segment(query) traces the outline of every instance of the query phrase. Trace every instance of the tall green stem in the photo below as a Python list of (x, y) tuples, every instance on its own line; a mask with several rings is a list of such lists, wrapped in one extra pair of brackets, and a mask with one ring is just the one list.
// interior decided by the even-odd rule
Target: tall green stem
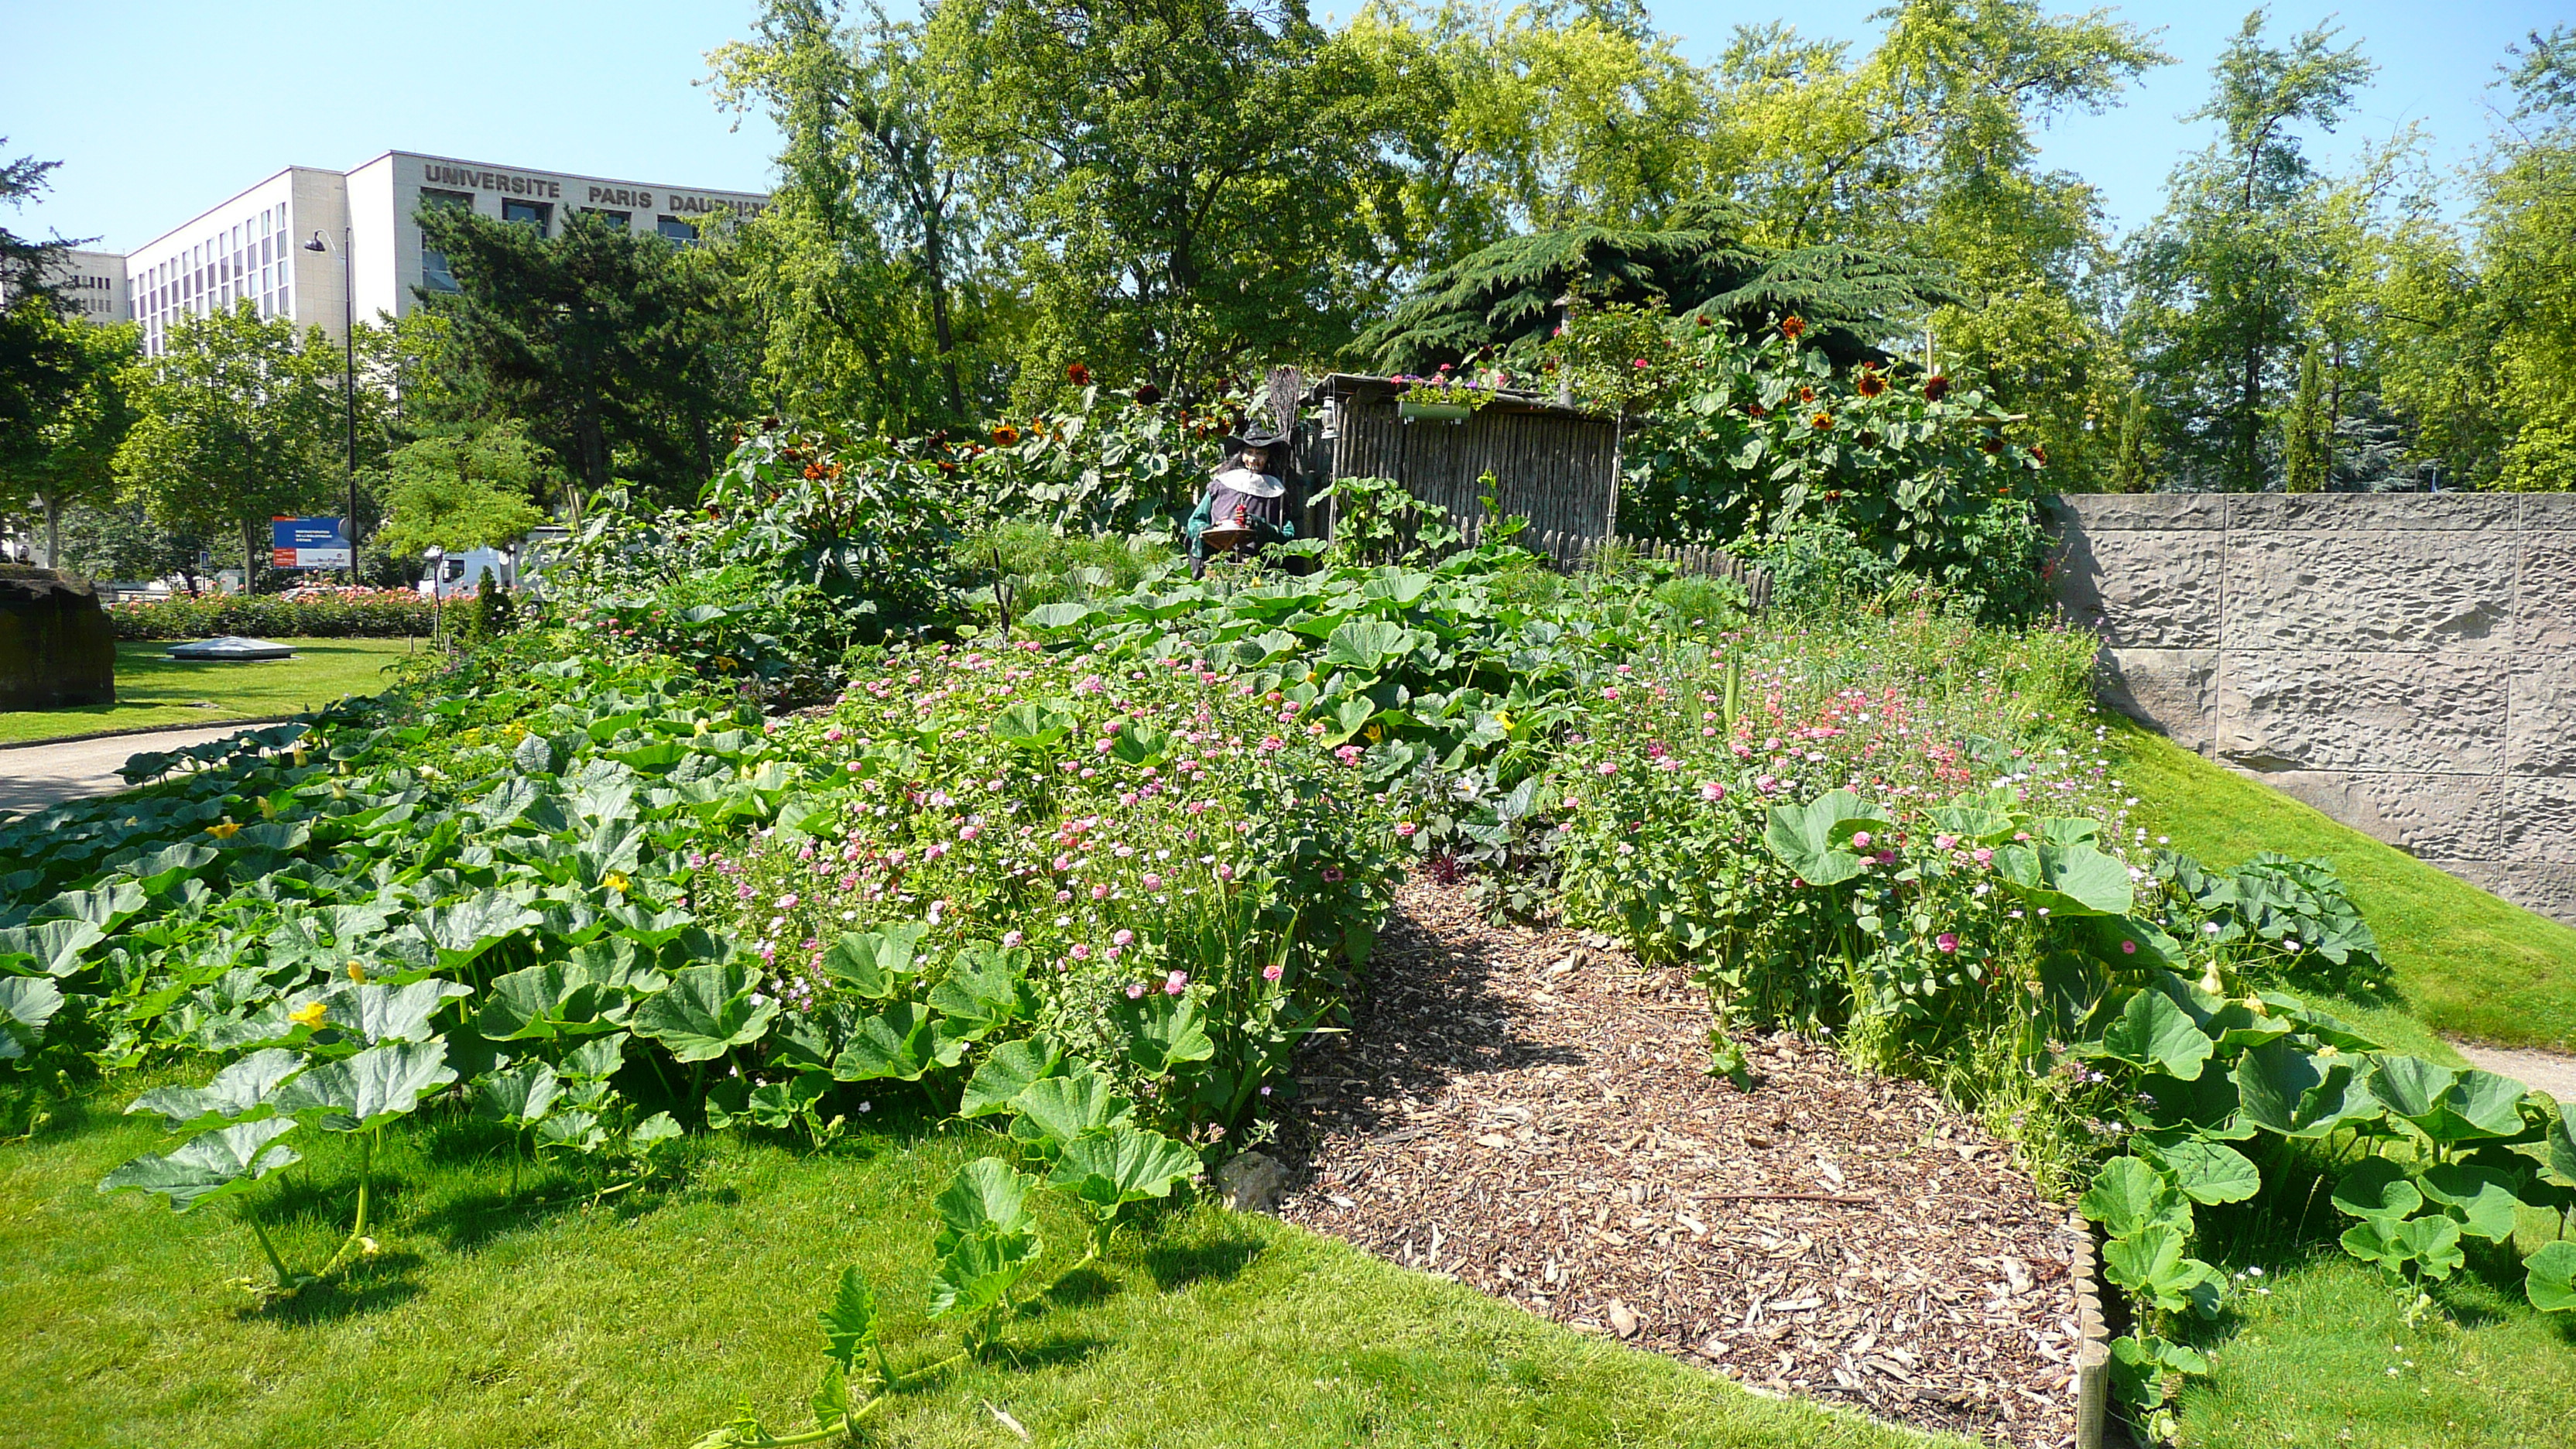
[(280, 1289), (291, 1287), (291, 1275), (277, 1252), (254, 1211), (245, 1204), (242, 1210), (243, 1219), (249, 1223), (264, 1254), (270, 1262)]

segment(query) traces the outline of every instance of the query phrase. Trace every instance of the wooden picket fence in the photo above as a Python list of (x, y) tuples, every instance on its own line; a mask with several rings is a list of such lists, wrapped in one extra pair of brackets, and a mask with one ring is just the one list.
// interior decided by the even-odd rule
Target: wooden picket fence
[[(1543, 556), (1565, 571), (1596, 568), (1617, 557), (1663, 561), (1688, 574), (1731, 580), (1744, 588), (1751, 610), (1765, 610), (1771, 602), (1773, 582), (1767, 570), (1718, 548), (1614, 535), (1594, 536), (1571, 532), (1523, 530), (1514, 542)], [(1484, 526), (1481, 518), (1470, 518), (1463, 526), (1458, 547), (1466, 550), (1477, 546)]]

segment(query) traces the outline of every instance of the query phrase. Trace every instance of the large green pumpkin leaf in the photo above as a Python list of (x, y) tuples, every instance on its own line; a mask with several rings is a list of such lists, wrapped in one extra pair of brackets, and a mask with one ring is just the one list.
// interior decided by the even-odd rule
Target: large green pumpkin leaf
[(820, 965), (829, 976), (860, 996), (880, 1000), (891, 997), (899, 983), (896, 978), (913, 973), (918, 944), (929, 928), (925, 922), (910, 922), (883, 927), (868, 932), (844, 933), (824, 953)]
[(1864, 859), (1851, 844), (1855, 834), (1863, 830), (1892, 833), (1893, 827), (1854, 793), (1838, 788), (1805, 805), (1777, 805), (1768, 810), (1764, 844), (1774, 856), (1810, 885), (1825, 886), (1847, 881), (1860, 873)]
[(1033, 1082), (1011, 1103), (1022, 1119), (1059, 1148), (1080, 1138), (1121, 1126), (1132, 1119), (1132, 1104), (1118, 1094), (1106, 1076), (1085, 1069), (1072, 1076), (1052, 1076)]
[(2115, 1239), (2131, 1237), (2152, 1224), (2167, 1224), (2188, 1234), (2193, 1222), (2190, 1206), (2173, 1182), (2146, 1161), (2134, 1156), (2123, 1156), (2107, 1161), (2078, 1203), (2078, 1211), (2101, 1226), (2107, 1236)]
[(2160, 991), (2144, 990), (2134, 993), (2117, 1019), (2105, 1030), (2101, 1046), (2104, 1055), (2165, 1074), (2180, 1081), (2195, 1081), (2215, 1048), (2211, 1040), (2193, 1020)]
[(545, 1119), (560, 1094), (561, 1084), (554, 1070), (545, 1063), (529, 1063), (507, 1070), (486, 1074), (475, 1083), (475, 1115), (520, 1129)]
[(1386, 663), (1410, 650), (1410, 636), (1402, 626), (1385, 620), (1359, 620), (1339, 625), (1327, 638), (1322, 663), (1332, 667), (1350, 667), (1366, 673), (1375, 673)]
[(447, 1064), (445, 1040), (424, 1042), (388, 1042), (344, 1059), (315, 1066), (286, 1082), (269, 1097), (279, 1114), (317, 1121), (328, 1131), (351, 1132), (372, 1129), (415, 1111), (420, 1094), (456, 1080), (456, 1072)]
[(1003, 1043), (992, 1050), (978, 1066), (963, 1092), (957, 1115), (972, 1118), (1006, 1111), (1034, 1083), (1060, 1072), (1064, 1058), (1061, 1049), (1051, 1036), (1040, 1034), (1027, 1039)]
[(487, 893), (452, 906), (429, 908), (420, 919), (423, 931), (436, 950), (440, 969), (458, 971), (498, 944), (525, 929), (542, 923), (539, 914), (502, 895)]
[(614, 1030), (617, 1024), (608, 1014), (624, 1003), (624, 992), (602, 984), (591, 970), (575, 962), (552, 962), (505, 974), (492, 982), (475, 1022), (476, 1031), (488, 1041), (551, 1040)]
[(2371, 1083), (2371, 1093), (2395, 1114), (2410, 1121), (2433, 1116), (2443, 1098), (2458, 1081), (2457, 1071), (2414, 1056), (2393, 1055), (2381, 1057)]
[(174, 1211), (185, 1213), (198, 1204), (241, 1192), (268, 1173), (301, 1160), (296, 1150), (276, 1141), (299, 1126), (292, 1118), (274, 1118), (205, 1132), (167, 1154), (137, 1157), (109, 1173), (99, 1184), (100, 1192), (138, 1190), (165, 1195)]
[(687, 968), (673, 975), (667, 989), (638, 1006), (630, 1022), (635, 1033), (662, 1042), (680, 1062), (706, 1061), (761, 1039), (779, 1012), (776, 1000), (753, 1001), (756, 976), (742, 965), (710, 964)]
[(1153, 992), (1137, 1000), (1114, 1002), (1112, 1016), (1125, 1034), (1124, 1051), (1127, 1060), (1150, 1076), (1161, 1076), (1186, 1063), (1211, 1059), (1216, 1048), (1203, 1027), (1197, 1004), (1186, 997)]
[(2056, 917), (2126, 916), (2135, 904), (2134, 887), (2125, 864), (2090, 845), (2042, 842), (2008, 844), (1995, 850), (1993, 864), (1999, 879), (2030, 906)]
[(2561, 1240), (2544, 1244), (2526, 1260), (2526, 1293), (2535, 1307), (2545, 1312), (2576, 1312), (2576, 1240)]
[(2172, 1176), (2178, 1189), (2197, 1203), (2216, 1204), (2249, 1200), (2262, 1188), (2258, 1167), (2241, 1153), (2223, 1143), (2188, 1137), (2168, 1143), (2144, 1142), (2144, 1146)]
[(80, 970), (83, 953), (106, 938), (105, 930), (92, 921), (59, 919), (35, 925), (0, 928), (0, 971), (25, 966), (40, 974), (60, 978)]
[(273, 1116), (276, 1110), (269, 1099), (274, 1089), (307, 1065), (303, 1054), (284, 1048), (271, 1048), (243, 1057), (220, 1070), (206, 1086), (197, 1088), (162, 1088), (144, 1093), (125, 1109), (129, 1113), (147, 1111), (161, 1114), (173, 1132), (200, 1130), (224, 1123)]
[(952, 958), (945, 978), (930, 993), (929, 1002), (949, 1023), (949, 1035), (965, 1040), (977, 1040), (1011, 1023), (1034, 1016), (1040, 1003), (1026, 979), (1030, 954), (1023, 948), (1006, 949), (986, 942), (969, 942)]
[(64, 996), (52, 980), (40, 977), (0, 976), (0, 1061), (17, 1060), (35, 1051), (41, 1042), (46, 1026), (64, 1004)]
[(1198, 1156), (1184, 1145), (1151, 1130), (1122, 1126), (1102, 1134), (1079, 1137), (1065, 1144), (1048, 1182), (1105, 1213), (1111, 1213), (1127, 1202), (1167, 1196), (1173, 1186), (1194, 1174), (1200, 1167)]
[(2199, 1291), (2210, 1284), (2215, 1271), (2203, 1262), (2185, 1257), (2186, 1234), (2167, 1223), (2150, 1223), (2131, 1236), (2112, 1239), (2102, 1249), (2104, 1277), (2114, 1285), (2137, 1294), (2162, 1310), (2175, 1311), (2192, 1306)]
[(399, 985), (344, 983), (323, 998), (329, 1023), (371, 1044), (393, 1041), (424, 1042), (435, 1037), (429, 1021), (448, 1000), (472, 995), (471, 987), (443, 980), (426, 979)]
[(935, 1242), (935, 1252), (945, 1256), (960, 1238), (976, 1235), (1012, 1236), (1035, 1231), (1036, 1221), (1027, 1206), (1027, 1196), (1038, 1180), (1016, 1170), (998, 1158), (984, 1156), (961, 1167), (934, 1203), (943, 1224)]
[(2330, 1199), (2337, 1210), (2358, 1218), (2397, 1221), (2411, 1216), (2424, 1206), (2424, 1196), (2401, 1164), (2379, 1156), (2363, 1159), (2340, 1179)]
[(148, 897), (140, 885), (131, 881), (113, 880), (91, 889), (60, 894), (38, 906), (29, 917), (38, 922), (55, 919), (86, 921), (110, 932), (143, 908)]
[(943, 1040), (935, 1029), (937, 1018), (919, 1003), (897, 1002), (881, 1014), (862, 1018), (832, 1065), (833, 1075), (842, 1081), (886, 1080), (917, 1081), (934, 1067), (955, 1066), (962, 1058), (964, 1042)]
[(1032, 1267), (1042, 1246), (1035, 1233), (1012, 1236), (973, 1235), (956, 1240), (936, 1262), (929, 1283), (928, 1314), (932, 1317), (979, 1313), (999, 1305)]
[(2448, 1215), (2458, 1220), (2465, 1235), (2502, 1243), (2513, 1238), (2520, 1201), (2513, 1176), (2496, 1169), (2466, 1164), (2445, 1164), (2428, 1169), (2418, 1183), (2425, 1198), (2443, 1207)]
[(2307, 1138), (2324, 1137), (2348, 1121), (2365, 1120), (2379, 1115), (2381, 1105), (2356, 1083), (2356, 1059), (2313, 1055), (2284, 1039), (2249, 1048), (2240, 1055), (2233, 1076), (2238, 1087), (2243, 1115), (2256, 1125), (2285, 1136)]

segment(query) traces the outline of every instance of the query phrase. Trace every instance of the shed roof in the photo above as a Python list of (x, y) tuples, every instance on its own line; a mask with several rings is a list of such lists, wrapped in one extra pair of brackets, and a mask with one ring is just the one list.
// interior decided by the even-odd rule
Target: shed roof
[[(1534, 414), (1613, 424), (1618, 420), (1611, 414), (1555, 401), (1536, 393), (1506, 388), (1497, 390), (1494, 399), (1482, 406), (1517, 413)], [(1371, 375), (1332, 373), (1318, 380), (1308, 392), (1306, 400), (1313, 402), (1334, 394), (1362, 395), (1383, 394), (1393, 398), (1397, 387), (1393, 379)]]

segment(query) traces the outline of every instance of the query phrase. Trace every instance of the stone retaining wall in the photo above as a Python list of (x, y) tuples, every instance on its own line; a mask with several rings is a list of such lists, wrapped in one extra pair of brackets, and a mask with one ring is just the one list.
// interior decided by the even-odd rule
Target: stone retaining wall
[(2102, 632), (2107, 699), (2176, 740), (2505, 898), (2576, 924), (2576, 495), (2075, 495), (2052, 501), (2057, 596), (2069, 619)]

